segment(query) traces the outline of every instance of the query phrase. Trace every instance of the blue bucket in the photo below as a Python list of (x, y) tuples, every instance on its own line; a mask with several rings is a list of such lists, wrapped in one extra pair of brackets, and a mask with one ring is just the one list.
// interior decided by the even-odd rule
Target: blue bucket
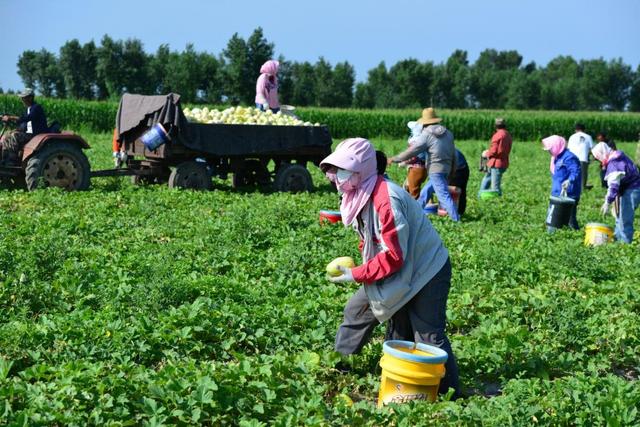
[(156, 123), (152, 128), (142, 135), (141, 140), (145, 147), (147, 149), (151, 151), (156, 150), (160, 146), (170, 140), (170, 138), (164, 127), (160, 123)]
[(439, 205), (437, 204), (426, 204), (423, 208), (423, 212), (428, 215), (436, 215), (438, 212)]

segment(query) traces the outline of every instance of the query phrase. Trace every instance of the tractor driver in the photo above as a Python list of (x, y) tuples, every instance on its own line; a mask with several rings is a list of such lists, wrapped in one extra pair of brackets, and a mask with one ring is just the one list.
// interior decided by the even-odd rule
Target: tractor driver
[(17, 123), (17, 128), (0, 141), (0, 146), (2, 150), (2, 162), (5, 164), (18, 164), (18, 153), (30, 139), (36, 135), (47, 132), (48, 130), (45, 114), (42, 106), (34, 101), (34, 91), (28, 87), (18, 95), (26, 108), (26, 113), (20, 117), (16, 116), (6, 115), (2, 115), (2, 123), (13, 121)]

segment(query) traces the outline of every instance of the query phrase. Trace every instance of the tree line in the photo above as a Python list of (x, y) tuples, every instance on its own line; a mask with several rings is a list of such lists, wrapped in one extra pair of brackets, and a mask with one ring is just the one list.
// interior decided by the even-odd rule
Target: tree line
[[(356, 83), (354, 67), (346, 61), (333, 65), (321, 57), (315, 63), (291, 61), (280, 55), (279, 91), (281, 102), (301, 106), (379, 108), (414, 108), (430, 105), (451, 108), (578, 110), (623, 110), (640, 111), (640, 65), (635, 71), (620, 59), (606, 61), (602, 59), (576, 60), (570, 56), (557, 56), (544, 67), (532, 62), (524, 64), (522, 56), (515, 50), (501, 51), (485, 49), (474, 63), (469, 62), (467, 51), (456, 49), (444, 63), (414, 59), (401, 60), (389, 67), (383, 62), (368, 72), (366, 81)], [(67, 41), (56, 54), (45, 49), (24, 51), (17, 60), (18, 73), (26, 87), (35, 87), (42, 96), (77, 99), (118, 99), (125, 92), (147, 94), (180, 93), (184, 102), (199, 103), (253, 104), (256, 82), (261, 64), (274, 57), (275, 45), (266, 39), (261, 28), (257, 28), (246, 40), (236, 33), (230, 39), (222, 53), (197, 52), (190, 43), (181, 51), (172, 50), (164, 43), (152, 54), (146, 53), (139, 39), (115, 40), (105, 34), (98, 46), (92, 41), (82, 44), (76, 39)]]

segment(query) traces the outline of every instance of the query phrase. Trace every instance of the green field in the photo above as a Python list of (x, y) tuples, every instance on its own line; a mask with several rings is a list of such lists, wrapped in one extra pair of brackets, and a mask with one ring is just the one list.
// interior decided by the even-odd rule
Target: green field
[[(549, 157), (536, 143), (515, 143), (511, 167), (503, 179), (504, 198), (494, 202), (480, 202), (473, 196), (482, 178), (475, 165), (486, 141), (458, 141), (472, 168), (467, 214), (459, 225), (441, 217), (432, 219), (452, 255), (453, 278), (448, 310), (448, 327), (467, 398), (453, 402), (413, 403), (376, 410), (383, 328), (379, 328), (362, 354), (351, 358), (353, 372), (342, 375), (332, 368), (339, 359), (331, 349), (344, 304), (357, 287), (329, 283), (324, 276), (325, 265), (338, 255), (359, 258), (356, 233), (341, 226), (319, 226), (318, 210), (337, 208), (338, 198), (314, 167), (312, 173), (318, 191), (298, 195), (231, 189), (229, 181), (215, 180), (213, 192), (172, 191), (164, 186), (133, 187), (125, 178), (94, 179), (88, 192), (65, 193), (52, 188), (31, 193), (0, 190), (0, 425), (324, 425), (640, 425), (640, 362), (639, 236), (632, 245), (583, 246), (584, 232), (561, 231), (549, 236), (543, 226), (550, 186)], [(598, 214), (604, 192), (599, 186), (596, 165), (590, 167), (592, 190), (583, 196), (578, 211), (578, 222), (614, 222)], [(88, 152), (93, 168), (110, 167), (110, 133), (84, 134), (93, 148)], [(389, 154), (404, 147), (406, 141), (371, 139)], [(394, 167), (388, 173), (400, 183), (406, 171)], [(636, 146), (620, 144), (631, 155)]]

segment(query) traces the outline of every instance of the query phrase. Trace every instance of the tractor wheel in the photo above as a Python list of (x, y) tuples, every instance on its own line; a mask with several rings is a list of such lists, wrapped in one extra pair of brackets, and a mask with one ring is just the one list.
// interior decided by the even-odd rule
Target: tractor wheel
[(77, 145), (64, 141), (53, 141), (48, 143), (41, 149), (30, 157), (25, 168), (25, 178), (27, 189), (32, 191), (38, 188), (53, 187), (60, 187), (69, 191), (86, 190), (90, 184), (90, 166), (87, 157)]
[(287, 164), (289, 163), (281, 165), (277, 172), (274, 181), (274, 187), (277, 191), (294, 193), (308, 191), (313, 191), (313, 184), (311, 176), (308, 170), (303, 166), (299, 164)]
[(237, 188), (258, 185), (266, 185), (270, 183), (270, 178), (269, 171), (263, 163), (256, 159), (251, 159), (244, 162), (244, 168), (238, 172), (234, 173), (232, 179), (232, 187)]
[(170, 174), (168, 182), (169, 188), (189, 189), (200, 190), (207, 190), (212, 188), (212, 183), (211, 178), (204, 164), (194, 161), (187, 161), (178, 165)]

